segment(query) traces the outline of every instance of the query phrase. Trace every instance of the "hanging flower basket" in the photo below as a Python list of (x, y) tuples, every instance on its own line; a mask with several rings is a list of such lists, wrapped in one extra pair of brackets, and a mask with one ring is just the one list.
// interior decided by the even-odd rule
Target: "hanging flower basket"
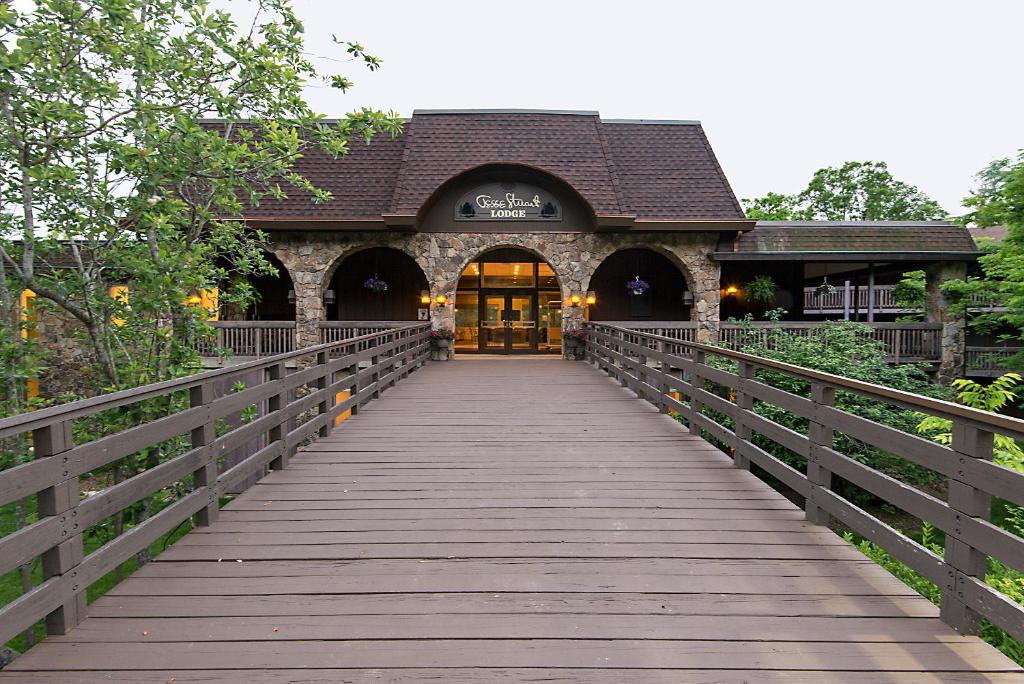
[(387, 291), (388, 287), (387, 282), (379, 278), (375, 275), (364, 282), (363, 287), (375, 293), (382, 293)]
[(634, 295), (638, 296), (643, 294), (650, 289), (650, 284), (643, 280), (639, 276), (635, 276), (634, 278), (626, 283), (626, 289), (630, 291)]
[(828, 283), (827, 278), (823, 279), (823, 283), (816, 288), (815, 289), (816, 294), (820, 297), (834, 294), (838, 291), (836, 287)]

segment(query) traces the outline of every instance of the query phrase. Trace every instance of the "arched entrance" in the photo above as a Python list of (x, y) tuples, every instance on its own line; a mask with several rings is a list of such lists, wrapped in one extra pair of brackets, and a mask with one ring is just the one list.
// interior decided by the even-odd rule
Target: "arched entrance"
[(324, 294), (327, 319), (341, 321), (414, 321), (419, 319), (419, 310), (422, 306), (421, 294), (430, 288), (421, 268), (411, 256), (397, 249), (385, 247), (373, 247), (358, 251), (344, 258), (338, 265)]
[(269, 252), (265, 254), (267, 260), (276, 270), (275, 274), (263, 274), (249, 278), (249, 282), (255, 293), (255, 298), (246, 311), (244, 319), (254, 321), (294, 321), (296, 316), (294, 285), (287, 269), (275, 255)]
[(458, 282), (455, 306), (455, 348), (457, 352), (512, 354), (517, 353), (561, 353), (562, 298), (558, 279), (551, 267), (541, 258), (525, 250), (503, 247), (484, 253), (465, 268)]
[[(594, 321), (633, 321), (640, 320), (663, 321), (689, 321), (694, 300), (684, 274), (669, 258), (653, 250), (644, 248), (631, 248), (618, 251), (608, 256), (595, 271), (591, 279), (589, 289), (596, 294), (596, 303), (588, 306), (588, 318)], [(638, 277), (642, 284), (635, 289), (626, 286)]]

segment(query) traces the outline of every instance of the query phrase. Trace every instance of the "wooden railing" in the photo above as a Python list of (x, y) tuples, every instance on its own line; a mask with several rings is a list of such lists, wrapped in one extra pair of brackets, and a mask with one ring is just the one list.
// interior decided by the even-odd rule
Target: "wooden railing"
[[(1024, 540), (988, 521), (993, 496), (1024, 506), (1024, 474), (993, 464), (993, 440), (996, 433), (1024, 441), (1024, 421), (713, 346), (685, 342), (600, 323), (586, 323), (586, 358), (663, 411), (679, 411), (694, 434), (709, 435), (731, 449), (736, 467), (749, 469), (753, 463), (804, 498), (807, 519), (825, 525), (832, 518), (879, 546), (941, 589), (941, 619), (964, 633), (977, 633), (983, 617), (1017, 639), (1024, 639), (1024, 607), (983, 582), (989, 556), (1019, 571), (1024, 571)], [(946, 446), (839, 409), (834, 402), (837, 392), (845, 392), (952, 421), (952, 443)], [(948, 494), (944, 500), (910, 486), (837, 451), (834, 434), (841, 433), (948, 478)], [(832, 490), (833, 477), (839, 477), (945, 532), (945, 552), (943, 557), (909, 538)], [(754, 411), (755, 402), (769, 403), (810, 422), (806, 434), (784, 427)], [(753, 442), (755, 433), (807, 460), (806, 472), (795, 469)], [(798, 379), (808, 388), (804, 396), (767, 384), (770, 372)], [(731, 428), (713, 417), (723, 416), (733, 423)], [(716, 357), (721, 363), (710, 365), (707, 358)]]
[(213, 357), (221, 355), (225, 351), (235, 358), (261, 358), (294, 351), (296, 347), (296, 325), (294, 321), (215, 321), (208, 324), (216, 330), (216, 338), (199, 344), (199, 353), (205, 357)]
[(383, 331), (410, 324), (410, 321), (322, 321), (318, 324), (320, 343), (326, 343), (335, 342), (367, 334)]
[[(32, 446), (32, 460), (0, 472), (0, 506), (35, 496), (38, 503), (38, 521), (0, 538), (0, 575), (42, 557), (42, 583), (0, 609), (0, 645), (44, 618), (49, 634), (66, 633), (84, 617), (86, 588), (193, 517), (196, 525), (208, 525), (217, 517), (220, 497), (267, 471), (284, 468), (297, 447), (306, 440), (328, 434), (345, 411), (353, 412), (420, 366), (429, 356), (429, 324), (422, 322), (173, 380), (48, 408), (0, 420), (0, 438), (7, 443), (21, 439)], [(173, 486), (181, 496), (139, 524), (85, 555), (83, 538), (86, 531), (136, 503)], [(167, 449), (173, 456), (125, 480), (82, 498), (82, 479), (95, 486), (95, 471), (144, 450)], [(167, 414), (95, 439), (87, 436), (94, 428), (84, 429), (98, 414), (123, 416), (136, 409), (153, 409), (155, 401)], [(222, 471), (217, 467), (220, 456), (257, 439), (261, 446), (240, 463)], [(250, 419), (230, 428), (224, 420), (250, 409)], [(237, 383), (255, 377), (246, 387)]]
[(966, 374), (983, 377), (997, 377), (1008, 371), (1007, 359), (1024, 351), (1021, 347), (1000, 347), (966, 346)]
[[(902, 322), (898, 323), (876, 323), (864, 324), (872, 328), (872, 338), (883, 341), (890, 363), (919, 362), (938, 363), (941, 353), (941, 325), (936, 323)], [(744, 344), (756, 341), (762, 343), (770, 342), (768, 330), (782, 330), (795, 335), (809, 335), (824, 324), (816, 321), (802, 322), (784, 321), (780, 322), (755, 321), (747, 323), (721, 323), (719, 327), (719, 342), (739, 351)], [(683, 341), (693, 342), (696, 338), (696, 323), (685, 321), (676, 322), (666, 321), (655, 322), (617, 321), (606, 324)]]
[[(838, 285), (833, 293), (820, 293), (817, 287), (804, 287), (803, 292), (803, 312), (810, 314), (837, 314), (858, 312), (862, 314), (868, 311), (870, 302), (869, 288), (863, 285), (857, 288)], [(894, 285), (875, 285), (874, 293), (873, 311), (877, 313), (908, 313), (921, 310), (913, 307), (908, 308), (897, 302), (894, 293)], [(974, 294), (970, 299), (970, 308), (975, 311), (994, 311), (1002, 309), (1002, 305), (994, 298)]]

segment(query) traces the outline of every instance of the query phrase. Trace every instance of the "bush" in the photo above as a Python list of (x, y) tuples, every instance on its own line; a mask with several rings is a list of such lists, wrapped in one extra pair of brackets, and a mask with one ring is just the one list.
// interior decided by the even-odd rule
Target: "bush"
[[(782, 329), (746, 328), (741, 339), (741, 352), (934, 398), (952, 399), (951, 391), (930, 382), (923, 364), (889, 364), (884, 343), (872, 338), (872, 328), (859, 323), (839, 321), (825, 323), (822, 327), (794, 333)], [(835, 449), (858, 461), (898, 478), (916, 484), (931, 484), (940, 478), (935, 473), (837, 432), (834, 443)], [(914, 433), (924, 416), (917, 412), (882, 403), (853, 393), (840, 391), (835, 396), (836, 408), (909, 433)], [(802, 434), (806, 434), (809, 421), (778, 407), (762, 402), (755, 402), (754, 412)], [(800, 396), (810, 397), (810, 383), (792, 376), (766, 370), (757, 370), (759, 381)], [(804, 469), (804, 458), (757, 434), (754, 441), (762, 448), (793, 467)]]

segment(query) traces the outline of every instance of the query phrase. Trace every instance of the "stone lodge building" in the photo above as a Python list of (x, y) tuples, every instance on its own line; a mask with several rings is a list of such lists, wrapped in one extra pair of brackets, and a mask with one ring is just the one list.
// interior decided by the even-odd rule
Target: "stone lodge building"
[[(956, 374), (963, 366), (964, 316), (945, 307), (938, 287), (945, 278), (961, 277), (978, 253), (967, 230), (946, 222), (757, 223), (746, 218), (699, 122), (690, 121), (602, 120), (596, 112), (502, 110), (416, 111), (399, 137), (377, 136), (368, 145), (353, 143), (349, 156), (336, 160), (315, 152), (298, 161), (298, 171), (334, 195), (332, 201), (316, 206), (301, 191), (248, 212), (244, 220), (268, 232), (280, 276), (256, 282), (262, 299), (244, 315), (250, 320), (297, 321), (296, 346), (316, 344), (329, 322), (427, 320), (455, 331), (455, 353), (558, 353), (563, 332), (585, 319), (650, 325), (655, 322), (687, 324), (700, 342), (718, 340), (722, 320), (765, 310), (743, 296), (752, 277), (768, 274), (779, 287), (775, 302), (793, 322), (843, 316), (883, 325), (899, 312), (878, 299), (907, 270), (924, 269), (928, 274), (927, 321), (941, 325), (941, 374)], [(816, 295), (834, 296), (838, 286), (846, 304), (813, 307)]]

